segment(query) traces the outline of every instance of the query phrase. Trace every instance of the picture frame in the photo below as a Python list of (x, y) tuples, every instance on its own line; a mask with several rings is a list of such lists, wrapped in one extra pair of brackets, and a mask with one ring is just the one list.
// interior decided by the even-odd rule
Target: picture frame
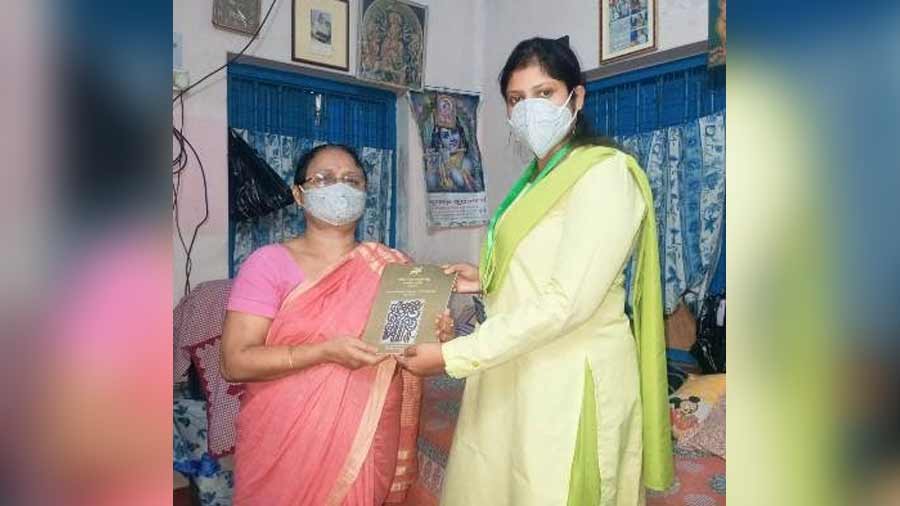
[(350, 21), (348, 0), (292, 0), (292, 61), (342, 71), (349, 71)]
[(360, 17), (358, 33), (357, 68), (357, 77), (362, 80), (418, 91), (424, 89), (428, 16), (428, 7), (409, 0), (360, 0)]
[(215, 27), (226, 30), (240, 33), (253, 36), (259, 28), (261, 12), (261, 0), (213, 0), (212, 22)]
[(600, 63), (604, 64), (652, 52), (657, 49), (658, 13), (658, 7), (657, 0), (600, 0)]

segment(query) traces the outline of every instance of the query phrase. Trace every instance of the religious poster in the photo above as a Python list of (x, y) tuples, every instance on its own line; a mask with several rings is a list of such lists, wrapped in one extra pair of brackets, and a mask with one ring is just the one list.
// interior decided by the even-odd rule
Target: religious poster
[(361, 0), (362, 10), (359, 41), (358, 76), (362, 79), (410, 88), (416, 90), (422, 90), (424, 75), (427, 8), (409, 1), (391, 0)]
[(410, 102), (417, 124), (423, 148), (427, 203), (427, 221), (429, 228), (451, 228), (485, 225), (488, 220), (487, 205), (481, 156), (476, 137), (476, 116), (479, 100), (478, 96), (436, 91), (410, 92)]

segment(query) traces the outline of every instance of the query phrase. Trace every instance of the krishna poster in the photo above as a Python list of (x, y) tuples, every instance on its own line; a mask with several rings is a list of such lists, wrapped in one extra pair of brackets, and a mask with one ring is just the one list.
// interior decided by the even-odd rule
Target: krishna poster
[(443, 228), (477, 226), (487, 223), (487, 208), (482, 161), (476, 131), (479, 96), (428, 90), (423, 92), (410, 92), (410, 103), (418, 128), (422, 143), (424, 162), (424, 174), (427, 198), (427, 220), (429, 228)]

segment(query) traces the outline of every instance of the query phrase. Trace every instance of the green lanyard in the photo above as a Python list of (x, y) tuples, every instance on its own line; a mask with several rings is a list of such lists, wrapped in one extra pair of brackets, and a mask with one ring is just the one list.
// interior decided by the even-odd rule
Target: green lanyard
[(526, 192), (535, 186), (553, 170), (569, 153), (572, 149), (571, 143), (567, 143), (552, 156), (544, 168), (529, 186), (529, 181), (532, 177), (537, 167), (537, 159), (533, 160), (526, 168), (522, 175), (513, 186), (493, 215), (489, 223), (484, 246), (480, 269), (482, 287), (487, 287), (487, 282), (493, 273), (493, 256), (495, 244), (495, 230), (497, 224), (511, 205), (522, 193)]

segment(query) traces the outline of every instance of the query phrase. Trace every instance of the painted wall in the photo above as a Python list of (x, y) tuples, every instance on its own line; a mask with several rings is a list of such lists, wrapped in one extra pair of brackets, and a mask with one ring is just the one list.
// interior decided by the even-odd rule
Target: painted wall
[[(425, 84), (481, 92), (482, 100), (478, 126), (490, 209), (495, 209), (525, 162), (524, 154), (510, 141), (504, 108), (496, 83), (497, 74), (517, 41), (536, 35), (555, 37), (567, 34), (586, 71), (598, 65), (599, 7), (598, 0), (554, 0), (549, 8), (547, 0), (417, 0), (429, 6)], [(227, 276), (228, 250), (226, 77), (224, 72), (204, 83), (185, 100), (185, 132), (205, 164), (210, 202), (210, 221), (200, 230), (193, 254), (192, 283)], [(405, 97), (398, 98), (398, 166), (400, 173), (399, 203), (407, 205), (408, 222), (399, 224), (405, 232), (405, 249), (419, 261), (438, 262), (459, 260), (476, 261), (483, 228), (428, 232), (425, 220), (425, 197), (421, 145)], [(245, 36), (213, 28), (211, 21), (211, 1), (175, 0), (173, 4), (173, 31), (182, 33), (184, 66), (194, 80), (225, 62), (227, 51), (236, 52), (249, 40)], [(667, 49), (707, 39), (707, 0), (661, 0), (659, 7), (659, 49)], [(278, 0), (266, 26), (246, 54), (291, 65), (290, 0)], [(192, 164), (184, 176), (180, 202), (181, 226), (187, 237), (203, 214), (203, 198), (198, 167)], [(173, 300), (181, 298), (184, 281), (184, 257), (176, 236), (175, 240)], [(351, 0), (351, 69), (355, 68), (357, 1)], [(262, 0), (264, 13), (270, 0)]]
[[(481, 117), (482, 151), (486, 173), (490, 175), (488, 190), (488, 203), (491, 210), (496, 208), (528, 160), (526, 152), (511, 139), (506, 121), (506, 111), (497, 82), (498, 75), (511, 51), (520, 40), (535, 36), (555, 38), (568, 34), (571, 46), (580, 59), (583, 70), (595, 69), (599, 63), (599, 0), (555, 0), (551, 3), (544, 0), (502, 0), (485, 2), (486, 27), (504, 27), (487, 33), (488, 40), (484, 47), (484, 79), (481, 85), (483, 105)], [(665, 50), (707, 39), (707, 16), (708, 0), (658, 0), (658, 50)]]
[[(185, 101), (185, 132), (203, 161), (208, 183), (210, 219), (200, 230), (192, 255), (191, 283), (226, 277), (228, 268), (227, 125), (226, 74), (221, 72), (192, 91)], [(482, 0), (418, 0), (429, 7), (425, 84), (477, 91), (481, 80)], [(415, 258), (425, 261), (441, 261), (466, 257), (476, 248), (480, 234), (475, 231), (439, 231), (432, 235), (427, 232), (424, 213), (425, 198), (421, 148), (405, 96), (398, 99), (398, 166), (401, 171), (401, 200), (410, 207), (406, 238), (407, 249)], [(173, 5), (173, 31), (182, 33), (183, 67), (189, 71), (192, 82), (225, 62), (228, 51), (237, 53), (248, 40), (246, 36), (214, 28), (211, 22), (212, 1), (174, 0)], [(291, 0), (278, 0), (266, 25), (246, 54), (278, 62), (295, 64), (300, 71), (304, 67), (291, 61)], [(199, 169), (193, 162), (184, 174), (179, 200), (182, 229), (188, 241), (195, 225), (204, 214), (202, 186)], [(173, 230), (174, 252), (173, 298), (176, 302), (184, 292), (184, 253)], [(351, 44), (350, 69), (355, 68), (358, 3), (351, 0)], [(264, 14), (271, 0), (262, 0)], [(175, 122), (180, 121), (180, 110), (175, 108)]]

